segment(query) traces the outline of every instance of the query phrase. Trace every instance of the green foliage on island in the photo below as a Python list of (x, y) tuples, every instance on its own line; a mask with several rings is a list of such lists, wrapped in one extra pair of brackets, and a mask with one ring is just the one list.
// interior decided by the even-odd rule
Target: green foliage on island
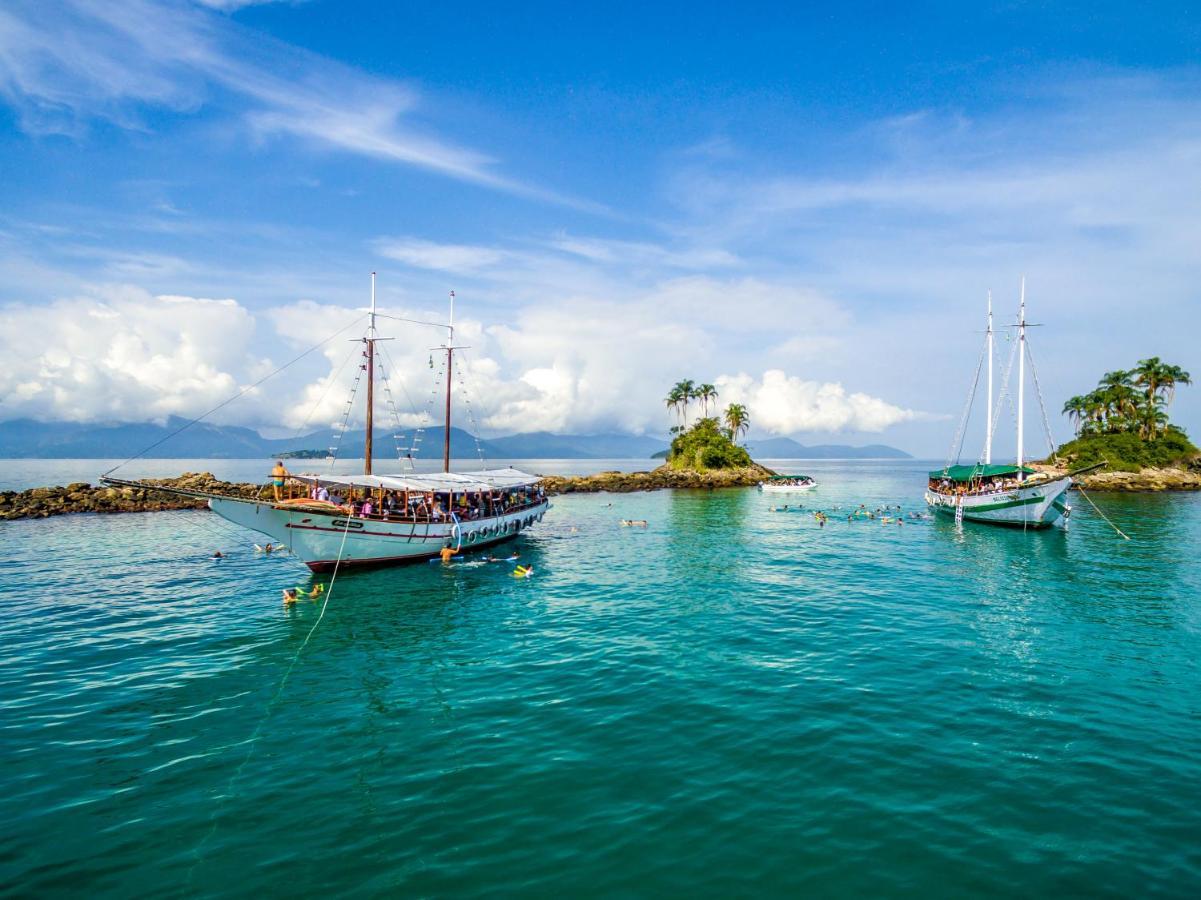
[(706, 417), (696, 422), (691, 428), (676, 435), (667, 456), (667, 465), (674, 469), (702, 471), (749, 467), (754, 463), (746, 449), (734, 443), (730, 438), (728, 432), (721, 427), (716, 418)]
[[(672, 469), (703, 471), (747, 467), (755, 465), (746, 449), (736, 444), (735, 440), (749, 429), (750, 421), (746, 407), (736, 403), (729, 404), (720, 419), (709, 415), (710, 404), (716, 408), (719, 393), (713, 384), (682, 380), (673, 386), (665, 400), (666, 407), (676, 414), (679, 424), (669, 430), (674, 436), (671, 446), (664, 454), (668, 464)], [(701, 416), (690, 428), (688, 424), (689, 411), (694, 402), (701, 406)]]
[(1092, 392), (1073, 397), (1065, 402), (1062, 412), (1074, 422), (1078, 436), (1133, 433), (1145, 440), (1154, 441), (1169, 429), (1168, 409), (1177, 386), (1191, 384), (1190, 374), (1180, 367), (1164, 363), (1157, 357), (1141, 360), (1132, 370), (1117, 370), (1106, 373)]
[(1167, 411), (1177, 386), (1191, 384), (1190, 374), (1180, 367), (1162, 362), (1157, 356), (1142, 360), (1131, 370), (1117, 370), (1106, 373), (1092, 392), (1068, 399), (1062, 410), (1075, 424), (1077, 438), (1059, 447), (1054, 456), (1074, 468), (1104, 463), (1113, 471), (1138, 472), (1147, 467), (1162, 468), (1190, 460), (1201, 453), (1182, 430), (1170, 423)]
[(1147, 440), (1132, 432), (1107, 434), (1085, 435), (1063, 445), (1056, 452), (1056, 457), (1071, 468), (1081, 468), (1105, 462), (1109, 471), (1138, 472), (1146, 468), (1165, 468), (1194, 460), (1201, 452), (1182, 431), (1170, 425), (1167, 430), (1160, 433), (1156, 440)]
[(306, 450), (298, 450), (286, 451), (273, 455), (278, 459), (300, 459), (304, 460), (323, 459), (327, 457), (328, 452), (324, 450), (304, 449)]

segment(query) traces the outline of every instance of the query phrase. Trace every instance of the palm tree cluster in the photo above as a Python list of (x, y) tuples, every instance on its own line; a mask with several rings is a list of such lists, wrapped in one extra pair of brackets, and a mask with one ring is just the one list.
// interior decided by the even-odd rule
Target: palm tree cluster
[(701, 405), (702, 411), (702, 416), (707, 416), (710, 403), (715, 403), (719, 394), (714, 385), (706, 383), (698, 384), (691, 380), (682, 380), (673, 387), (666, 398), (665, 402), (668, 409), (674, 411), (682, 420), (683, 428), (687, 428), (690, 405), (695, 401)]
[[(688, 427), (688, 417), (691, 404), (695, 402), (700, 405), (702, 418), (709, 418), (710, 404), (717, 410), (718, 391), (713, 384), (695, 382), (687, 379), (676, 383), (664, 400), (668, 409), (676, 414), (680, 424), (670, 430), (674, 434), (684, 432)], [(749, 414), (744, 404), (730, 403), (722, 415), (730, 440), (736, 440), (738, 436), (745, 434), (750, 424)]]
[(1190, 375), (1180, 367), (1164, 363), (1157, 357), (1140, 360), (1134, 369), (1108, 372), (1101, 379), (1096, 389), (1085, 395), (1072, 397), (1064, 404), (1063, 411), (1074, 423), (1077, 435), (1135, 433), (1145, 440), (1154, 440), (1170, 428), (1167, 411), (1177, 385), (1191, 385)]

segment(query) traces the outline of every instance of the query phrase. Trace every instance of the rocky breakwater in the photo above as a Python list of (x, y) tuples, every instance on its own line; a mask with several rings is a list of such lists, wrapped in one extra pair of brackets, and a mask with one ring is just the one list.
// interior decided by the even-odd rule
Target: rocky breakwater
[(584, 476), (545, 476), (541, 482), (548, 494), (607, 492), (622, 493), (668, 489), (708, 489), (753, 486), (776, 473), (758, 464), (746, 467), (699, 471), (661, 466), (651, 471), (633, 472), (619, 472), (613, 471)]
[[(207, 508), (203, 499), (160, 492), (148, 487), (112, 486), (94, 486), (81, 481), (64, 486), (34, 488), (19, 492), (10, 491), (0, 492), (0, 521), (27, 518), (44, 518), (56, 515), (79, 513), (124, 513)], [(255, 498), (263, 489), (261, 485), (222, 482), (209, 473), (186, 473), (176, 478), (152, 480), (145, 483), (218, 494)]]

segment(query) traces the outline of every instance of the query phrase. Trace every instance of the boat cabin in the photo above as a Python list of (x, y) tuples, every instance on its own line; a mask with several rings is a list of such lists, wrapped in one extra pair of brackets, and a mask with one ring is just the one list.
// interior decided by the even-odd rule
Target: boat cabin
[(1031, 475), (1036, 474), (1035, 470), (1025, 466), (994, 464), (978, 464), (949, 466), (939, 470), (929, 472), (929, 490), (934, 493), (946, 495), (979, 495), (1005, 492), (1015, 490)]
[(545, 494), (538, 477), (511, 468), (462, 473), (383, 475), (330, 475), (304, 474), (292, 475), (286, 488), (288, 495), (281, 506), (331, 511), (359, 518), (401, 522), (423, 523), (453, 521), (462, 522), (493, 518), (534, 507), (544, 502)]

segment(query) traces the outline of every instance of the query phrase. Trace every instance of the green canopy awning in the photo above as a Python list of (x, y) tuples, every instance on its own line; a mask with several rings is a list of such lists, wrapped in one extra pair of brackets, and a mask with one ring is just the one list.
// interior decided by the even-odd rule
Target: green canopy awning
[(810, 476), (798, 474), (796, 475), (777, 475), (769, 476), (768, 481), (803, 480), (812, 480)]
[(977, 478), (1009, 477), (1016, 476), (1020, 471), (1024, 474), (1034, 474), (1035, 470), (1028, 467), (1019, 467), (1013, 464), (1006, 465), (1000, 464), (978, 464), (974, 465), (960, 465), (950, 466), (944, 469), (932, 471), (928, 474), (931, 479), (947, 479), (957, 482), (967, 482)]

